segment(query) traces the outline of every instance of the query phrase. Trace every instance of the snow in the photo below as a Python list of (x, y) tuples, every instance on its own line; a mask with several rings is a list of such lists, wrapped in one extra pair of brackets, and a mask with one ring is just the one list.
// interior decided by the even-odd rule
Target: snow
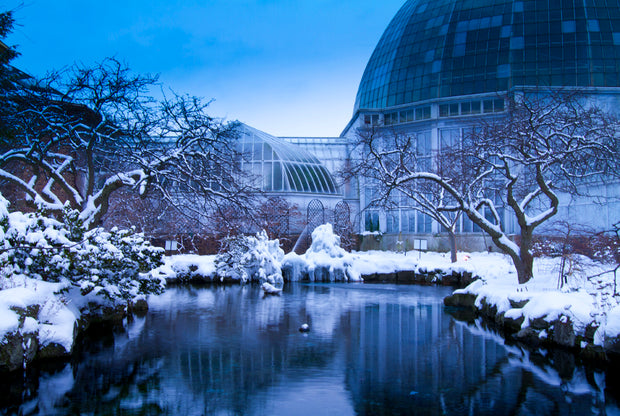
[[(24, 285), (18, 287), (6, 288), (0, 291), (0, 341), (8, 334), (19, 332), (24, 333), (38, 333), (39, 344), (45, 346), (53, 342), (63, 346), (68, 353), (72, 350), (74, 328), (77, 318), (75, 312), (65, 305), (59, 296), (55, 294), (63, 285), (59, 283), (44, 282), (22, 277), (16, 277), (13, 283)], [(33, 317), (26, 317), (20, 327), (19, 317), (14, 308), (26, 309), (35, 305), (39, 306), (38, 320)]]
[[(476, 296), (476, 306), (480, 308), (483, 303), (494, 305), (499, 313), (505, 313), (505, 317), (515, 319), (523, 318), (522, 328), (529, 327), (533, 321), (542, 319), (550, 324), (558, 320), (564, 323), (571, 322), (576, 335), (584, 336), (587, 326), (597, 327), (593, 344), (603, 346), (607, 340), (620, 336), (620, 298), (613, 293), (613, 285), (614, 274), (604, 272), (613, 270), (614, 266), (602, 264), (581, 256), (579, 260), (582, 266), (575, 269), (562, 289), (558, 289), (558, 274), (560, 258), (537, 258), (534, 262), (534, 277), (524, 285), (518, 285), (516, 274), (512, 266), (509, 274), (503, 276), (480, 269), (478, 274), (482, 278), (463, 289), (458, 290), (454, 293), (468, 293)], [(512, 308), (511, 301), (525, 303), (523, 307)], [(508, 256), (504, 261), (509, 264)], [(599, 278), (591, 278), (600, 274)]]
[(65, 215), (62, 222), (39, 213), (8, 212), (8, 201), (0, 195), (0, 233), (2, 237), (0, 255), (0, 344), (5, 343), (8, 337), (36, 334), (39, 349), (52, 344), (61, 346), (67, 354), (72, 351), (78, 319), (84, 314), (102, 313), (100, 307), (113, 308), (118, 305), (125, 305), (137, 296), (147, 293), (158, 293), (164, 289), (161, 279), (151, 276), (151, 269), (160, 264), (159, 258), (163, 255), (163, 251), (150, 245), (142, 235), (129, 230), (112, 230), (108, 232), (101, 229), (86, 230), (77, 219), (77, 213), (66, 206)]

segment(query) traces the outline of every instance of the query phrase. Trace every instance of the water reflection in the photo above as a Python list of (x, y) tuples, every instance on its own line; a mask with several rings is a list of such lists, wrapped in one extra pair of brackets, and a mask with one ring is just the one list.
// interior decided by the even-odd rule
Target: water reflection
[[(442, 299), (450, 289), (426, 287), (383, 285), (288, 285), (281, 297), (263, 297), (258, 287), (196, 288), (175, 288), (151, 300), (149, 314), (130, 323), (127, 330), (92, 342), (79, 360), (55, 371), (35, 376), (18, 397), (3, 398), (1, 414), (121, 414), (134, 415), (167, 414), (173, 415), (231, 414), (307, 415), (468, 414), (607, 414), (619, 410), (602, 372), (582, 367), (559, 353), (532, 354), (504, 345), (502, 339), (476, 326), (456, 321), (443, 310)], [(304, 321), (311, 325), (311, 333), (303, 334), (297, 330)]]

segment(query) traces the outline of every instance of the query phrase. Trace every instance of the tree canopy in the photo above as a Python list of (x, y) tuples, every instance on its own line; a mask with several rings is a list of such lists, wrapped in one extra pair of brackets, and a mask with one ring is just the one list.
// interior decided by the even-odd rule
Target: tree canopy
[[(132, 73), (126, 65), (114, 58), (108, 58), (93, 66), (75, 65), (61, 71), (51, 73), (41, 80), (23, 75), (19, 82), (0, 83), (3, 127), (0, 133), (0, 177), (3, 193), (24, 205), (60, 215), (66, 203), (80, 212), (80, 219), (88, 228), (97, 227), (108, 210), (111, 195), (122, 188), (129, 188), (144, 196), (153, 188), (180, 213), (205, 220), (207, 212), (217, 211), (222, 204), (235, 206), (240, 210), (248, 210), (255, 191), (240, 168), (240, 155), (235, 146), (237, 137), (236, 124), (212, 117), (207, 112), (208, 103), (199, 98), (170, 93), (158, 100), (151, 94), (161, 87), (156, 76)], [(13, 21), (9, 11), (0, 15), (0, 37), (9, 32)], [(5, 48), (3, 74), (16, 73), (9, 63), (16, 53), (12, 48)]]

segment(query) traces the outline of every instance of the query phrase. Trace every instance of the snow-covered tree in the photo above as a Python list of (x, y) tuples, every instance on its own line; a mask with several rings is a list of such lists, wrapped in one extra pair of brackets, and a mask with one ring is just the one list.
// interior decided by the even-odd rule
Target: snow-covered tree
[[(601, 181), (609, 177), (618, 177), (620, 158), (620, 144), (617, 119), (577, 94), (565, 93), (538, 92), (506, 97), (508, 111), (505, 115), (484, 121), (469, 130), (459, 142), (438, 151), (440, 155), (429, 165), (419, 164), (415, 139), (383, 134), (381, 140), (360, 135), (360, 145), (365, 156), (364, 167), (371, 167), (372, 177), (381, 184), (386, 192), (416, 190), (419, 183), (423, 187), (429, 184), (436, 189), (429, 201), (427, 213), (434, 213), (435, 220), (443, 213), (462, 212), (484, 232), (488, 234), (496, 245), (512, 258), (521, 284), (532, 278), (533, 257), (530, 251), (534, 230), (557, 214), (559, 202), (558, 191), (586, 193), (588, 180)], [(519, 228), (519, 235), (516, 242), (509, 238), (505, 225), (506, 218), (515, 218)], [(424, 202), (422, 193), (417, 202)]]
[[(373, 186), (373, 200), (366, 201), (367, 208), (374, 208), (412, 210), (427, 215), (437, 222), (449, 235), (452, 261), (457, 262), (457, 247), (456, 236), (458, 223), (461, 213), (451, 195), (440, 186), (430, 181), (396, 181), (411, 171), (423, 171), (431, 167), (430, 150), (422, 144), (418, 137), (392, 132), (381, 131), (375, 127), (359, 130), (359, 155), (343, 174), (349, 178), (361, 176), (366, 186)], [(446, 176), (452, 177), (457, 181), (461, 176), (450, 170), (456, 165), (449, 163), (440, 163), (436, 160), (434, 171), (439, 170)], [(441, 158), (446, 159), (448, 154), (444, 153)]]
[(149, 75), (133, 75), (125, 65), (115, 59), (107, 59), (93, 67), (77, 65), (38, 81), (31, 79), (27, 86), (3, 91), (11, 110), (7, 112), (11, 129), (0, 136), (0, 176), (5, 194), (15, 200), (22, 199), (30, 205), (60, 215), (66, 202), (80, 213), (80, 218), (88, 229), (98, 226), (109, 207), (110, 196), (120, 189), (129, 187), (142, 195), (153, 187), (183, 215), (201, 216), (223, 203), (236, 205), (242, 209), (249, 205), (253, 189), (243, 180), (236, 145), (236, 124), (211, 117), (206, 112), (208, 104), (195, 97), (173, 95), (157, 101), (150, 94), (150, 90), (157, 87), (157, 78)]

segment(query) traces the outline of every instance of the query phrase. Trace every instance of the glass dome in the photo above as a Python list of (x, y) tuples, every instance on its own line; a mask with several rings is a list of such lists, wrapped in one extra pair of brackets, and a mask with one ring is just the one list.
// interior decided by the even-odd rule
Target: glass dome
[(245, 169), (258, 177), (262, 177), (262, 190), (266, 192), (294, 192), (320, 194), (339, 194), (338, 189), (331, 175), (318, 159), (301, 148), (242, 123), (240, 129), (241, 134), (240, 141), (241, 150), (246, 157), (243, 162)]
[(360, 84), (354, 109), (378, 109), (415, 103), (429, 99), (502, 91), (519, 86), (619, 87), (620, 61), (620, 0), (409, 0), (398, 12), (382, 36), (368, 63)]

